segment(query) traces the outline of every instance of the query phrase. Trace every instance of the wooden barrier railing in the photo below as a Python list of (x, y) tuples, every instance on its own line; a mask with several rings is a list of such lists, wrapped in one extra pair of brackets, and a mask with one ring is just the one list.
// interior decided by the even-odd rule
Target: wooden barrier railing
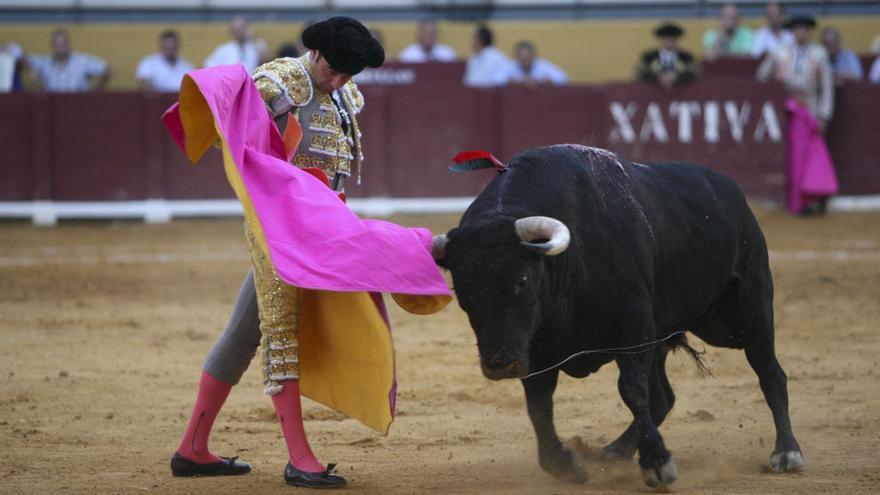
[[(488, 179), (489, 173), (448, 174), (449, 158), (462, 149), (488, 149), (505, 160), (530, 147), (565, 142), (609, 148), (634, 161), (687, 160), (723, 171), (736, 179), (751, 197), (777, 201), (783, 196), (785, 156), (783, 94), (779, 85), (742, 81), (700, 81), (671, 94), (641, 83), (631, 83), (529, 90), (521, 88), (471, 89), (452, 84), (420, 84), (408, 86), (363, 86), (367, 104), (361, 119), (366, 155), (363, 186), (349, 185), (349, 197), (459, 197), (477, 194)], [(0, 95), (0, 201), (108, 201), (154, 199), (200, 199), (232, 197), (216, 152), (212, 152), (197, 166), (189, 165), (162, 129), (159, 116), (175, 100), (174, 95), (151, 95), (132, 93), (64, 95), (34, 94)], [(876, 85), (852, 84), (839, 90), (836, 114), (828, 136), (844, 194), (880, 194), (880, 121), (876, 117), (880, 96)]]

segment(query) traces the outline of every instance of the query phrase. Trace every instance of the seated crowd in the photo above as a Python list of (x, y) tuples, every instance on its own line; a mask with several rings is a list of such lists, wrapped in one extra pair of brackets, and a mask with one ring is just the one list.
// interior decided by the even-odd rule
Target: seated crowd
[[(734, 4), (726, 4), (721, 7), (717, 28), (707, 30), (702, 37), (704, 61), (714, 62), (727, 57), (751, 58), (757, 61), (783, 57), (794, 47), (801, 47), (793, 51), (797, 55), (808, 48), (813, 57), (825, 58), (816, 65), (820, 73), (827, 64), (835, 84), (839, 86), (846, 81), (860, 81), (865, 79), (860, 59), (852, 50), (843, 47), (840, 33), (835, 27), (825, 26), (820, 35), (821, 44), (811, 42), (811, 30), (816, 27), (816, 20), (809, 16), (794, 16), (786, 19), (783, 7), (779, 3), (771, 2), (765, 8), (766, 25), (754, 32), (740, 23), (738, 9)], [(678, 47), (677, 41), (685, 34), (683, 28), (670, 22), (661, 24), (655, 31), (659, 47), (643, 53), (636, 67), (636, 79), (657, 84), (666, 90), (699, 77), (699, 66), (691, 62), (694, 58), (691, 53)], [(880, 55), (871, 67), (867, 80), (874, 83), (880, 83)], [(802, 37), (798, 40), (794, 33), (800, 28), (804, 28)], [(767, 80), (770, 76), (759, 71), (758, 79)], [(879, 55), (880, 50), (872, 50)]]
[[(62, 28), (52, 33), (50, 42), (52, 53), (48, 55), (27, 54), (13, 41), (0, 46), (0, 92), (23, 91), (22, 73), (29, 71), (33, 87), (50, 92), (75, 92), (105, 89), (111, 76), (110, 68), (104, 60), (89, 54), (73, 51), (69, 33)], [(496, 46), (492, 29), (480, 24), (473, 34), (471, 54), (466, 60), (463, 82), (466, 86), (484, 87), (515, 85), (530, 87), (568, 84), (568, 77), (564, 70), (545, 58), (539, 58), (535, 42), (520, 39), (512, 48), (510, 57)], [(787, 19), (780, 3), (772, 2), (765, 7), (766, 26), (754, 31), (741, 24), (737, 6), (731, 3), (721, 5), (717, 27), (702, 34), (703, 61), (713, 62), (726, 57), (751, 57), (755, 59), (777, 59), (790, 47), (799, 45), (793, 32), (795, 18)], [(672, 22), (664, 22), (654, 30), (659, 46), (640, 54), (635, 70), (635, 78), (670, 90), (700, 77), (700, 62), (692, 53), (679, 47), (679, 40), (687, 34), (682, 27)], [(139, 88), (146, 91), (175, 92), (184, 74), (196, 66), (179, 55), (181, 40), (177, 32), (166, 29), (158, 38), (159, 51), (143, 58), (135, 71)], [(234, 17), (230, 24), (230, 41), (220, 45), (205, 58), (202, 67), (241, 62), (249, 71), (272, 58), (265, 41), (255, 38), (244, 17)], [(821, 44), (810, 44), (811, 57), (823, 58), (817, 62), (820, 71), (828, 64), (835, 84), (866, 79), (859, 56), (843, 46), (840, 31), (827, 25), (820, 34)], [(462, 59), (452, 47), (438, 42), (438, 27), (434, 21), (420, 21), (417, 25), (415, 41), (400, 52), (397, 61), (403, 63), (455, 62)], [(282, 44), (276, 56), (296, 56), (304, 51), (300, 41)], [(867, 71), (867, 81), (880, 84), (880, 55)], [(763, 71), (758, 77), (767, 80), (770, 76)], [(808, 30), (815, 26), (815, 20), (808, 23)], [(874, 52), (880, 54), (880, 45)]]

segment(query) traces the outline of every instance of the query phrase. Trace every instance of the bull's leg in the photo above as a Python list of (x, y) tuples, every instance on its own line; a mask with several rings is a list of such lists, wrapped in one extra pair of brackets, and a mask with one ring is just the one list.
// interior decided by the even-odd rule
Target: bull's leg
[[(804, 462), (798, 443), (793, 434), (789, 415), (787, 383), (786, 374), (778, 362), (775, 353), (772, 302), (772, 287), (767, 298), (754, 297), (759, 291), (744, 292), (747, 296), (740, 302), (737, 314), (743, 333), (743, 342), (747, 359), (757, 376), (766, 401), (771, 410), (776, 429), (776, 441), (774, 450), (770, 458), (771, 469), (776, 472), (795, 471), (802, 469)], [(765, 290), (769, 285), (764, 285)]]
[(654, 353), (618, 356), (617, 361), (620, 371), (618, 386), (622, 399), (633, 414), (638, 436), (639, 463), (645, 483), (651, 487), (655, 487), (669, 485), (677, 479), (677, 469), (670, 453), (665, 447), (663, 440), (651, 415), (650, 396), (651, 367)]
[(540, 466), (554, 477), (575, 483), (583, 483), (587, 478), (586, 472), (581, 461), (568, 449), (563, 446), (557, 435), (553, 421), (553, 395), (557, 386), (558, 372), (556, 369), (522, 380), (526, 397), (528, 414), (533, 425), (537, 437), (539, 460)]
[[(669, 349), (662, 346), (655, 351), (655, 357), (653, 365), (654, 371), (650, 377), (649, 403), (652, 420), (656, 426), (660, 426), (675, 403), (675, 396), (668, 379), (665, 368), (666, 359)], [(631, 460), (638, 448), (638, 434), (637, 425), (634, 420), (621, 435), (603, 449), (603, 458), (612, 461), (627, 461)]]

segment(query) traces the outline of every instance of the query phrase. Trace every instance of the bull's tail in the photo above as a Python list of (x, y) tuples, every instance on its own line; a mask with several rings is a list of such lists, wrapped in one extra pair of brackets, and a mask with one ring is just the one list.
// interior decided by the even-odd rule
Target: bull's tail
[(700, 376), (711, 376), (712, 372), (704, 362), (703, 357), (706, 352), (705, 350), (699, 351), (695, 349), (688, 343), (686, 334), (682, 333), (667, 342), (667, 347), (674, 352), (682, 350), (689, 356), (692, 358), (696, 365)]

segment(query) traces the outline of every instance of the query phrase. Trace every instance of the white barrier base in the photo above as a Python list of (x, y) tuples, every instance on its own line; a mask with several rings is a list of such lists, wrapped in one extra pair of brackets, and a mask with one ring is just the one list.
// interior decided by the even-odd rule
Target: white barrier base
[[(36, 226), (51, 226), (63, 219), (142, 219), (147, 223), (166, 223), (174, 218), (243, 216), (243, 211), (238, 200), (159, 200), (104, 202), (0, 202), (0, 218), (30, 218)], [(374, 198), (350, 199), (348, 205), (359, 215), (379, 217), (397, 214), (451, 214), (463, 212), (475, 198), (469, 197), (453, 197), (449, 198)], [(839, 196), (831, 199), (827, 208), (832, 212), (853, 212), (880, 211), (880, 195), (868, 196)], [(752, 203), (762, 207), (772, 207), (768, 204)]]
[(869, 195), (867, 196), (842, 196), (834, 197), (829, 200), (828, 207), (829, 211), (853, 212), (854, 211), (876, 211), (880, 210), (880, 195)]
[[(45, 201), (23, 202), (0, 202), (0, 218), (30, 218), (36, 226), (52, 226), (63, 219), (142, 219), (147, 223), (166, 223), (174, 218), (197, 217), (218, 217), (243, 216), (243, 211), (238, 200), (158, 200), (106, 202), (57, 202)], [(348, 204), (357, 214), (367, 216), (389, 216), (395, 214), (442, 214), (463, 212), (472, 201), (472, 197), (452, 198), (377, 198), (349, 199)]]

